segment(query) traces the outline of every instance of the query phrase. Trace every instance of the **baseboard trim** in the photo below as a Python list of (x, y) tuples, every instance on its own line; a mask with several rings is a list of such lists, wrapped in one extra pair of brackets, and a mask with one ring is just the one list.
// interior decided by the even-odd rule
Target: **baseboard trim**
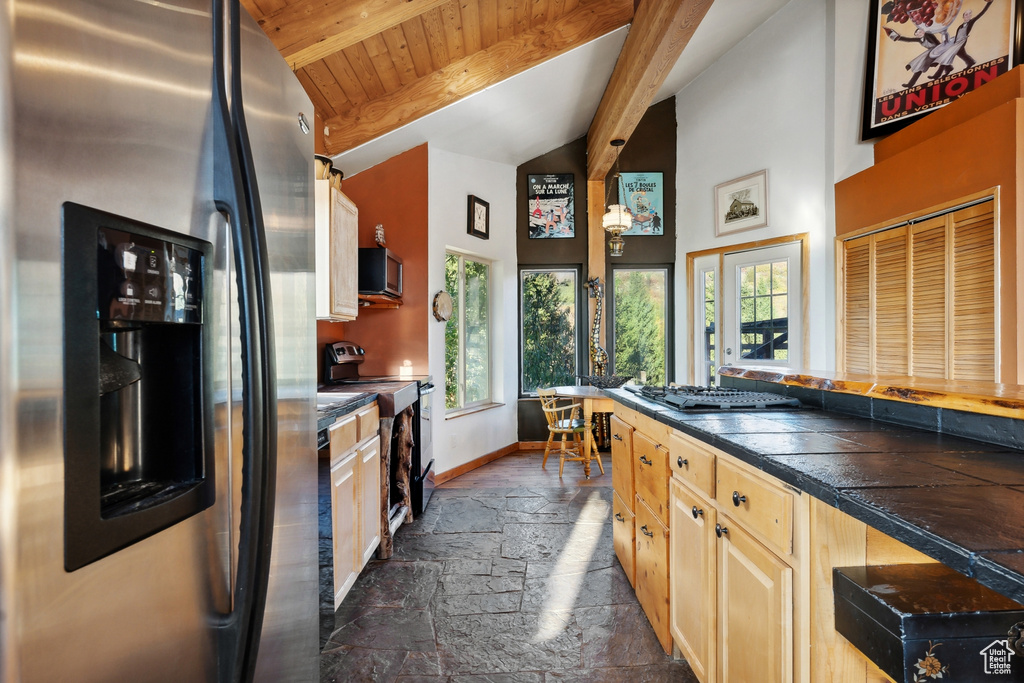
[(521, 441), (519, 444), (519, 450), (528, 451), (543, 451), (547, 445), (547, 441)]
[[(480, 457), (451, 469), (446, 471), (435, 474), (434, 479), (435, 485), (440, 485), (448, 481), (478, 468), (482, 466), (521, 449), (523, 445), (521, 442), (515, 442), (503, 448), (484, 455)], [(540, 442), (543, 450), (543, 442)]]

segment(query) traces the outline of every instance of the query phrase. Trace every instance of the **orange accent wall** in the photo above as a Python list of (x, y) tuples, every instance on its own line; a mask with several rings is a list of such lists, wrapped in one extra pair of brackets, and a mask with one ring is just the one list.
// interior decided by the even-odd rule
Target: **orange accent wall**
[(1018, 328), (1024, 316), (1017, 293), (1024, 284), (1024, 275), (1017, 266), (1024, 261), (1017, 208), (1024, 189), (1024, 67), (1019, 67), (876, 144), (875, 165), (835, 185), (837, 236), (874, 226), (881, 227), (886, 222), (976, 193), (999, 187), (998, 223), (999, 256), (1000, 382), (1024, 384), (1024, 331)]
[(387, 246), (403, 260), (403, 305), (397, 309), (360, 309), (358, 319), (348, 323), (334, 323), (321, 321), (317, 322), (318, 370), (322, 379), (323, 344), (344, 339), (360, 344), (366, 351), (366, 361), (359, 367), (362, 375), (398, 375), (404, 359), (412, 362), (413, 374), (428, 374), (428, 331), (430, 294), (427, 290), (428, 278), (427, 248), (428, 244), (428, 155), (425, 143), (343, 181), (341, 190), (358, 206), (359, 247), (375, 247), (374, 230), (378, 223), (383, 224)]

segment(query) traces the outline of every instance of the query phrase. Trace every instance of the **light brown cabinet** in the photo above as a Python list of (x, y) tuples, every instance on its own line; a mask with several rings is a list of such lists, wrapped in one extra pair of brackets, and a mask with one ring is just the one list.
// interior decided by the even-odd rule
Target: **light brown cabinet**
[(632, 448), (633, 428), (614, 414), (610, 419), (612, 467), (612, 476), (614, 493), (613, 512), (613, 544), (618, 558), (631, 585), (635, 586), (635, 545), (634, 502), (635, 492), (633, 479)]
[(331, 186), (329, 180), (315, 180), (316, 318), (337, 321), (355, 321), (359, 311), (358, 288), (358, 210), (354, 203), (337, 189)]
[(702, 683), (721, 683), (753, 681), (778, 682), (800, 680), (795, 671), (805, 672), (807, 667), (796, 658), (794, 640), (798, 609), (794, 592), (797, 570), (804, 555), (795, 545), (794, 521), (797, 510), (797, 494), (728, 455), (701, 444), (676, 431), (670, 441), (674, 460), (671, 486), (670, 587), (671, 632), (675, 642)]
[(717, 625), (718, 681), (778, 683), (793, 681), (793, 569), (743, 530), (741, 526), (722, 513), (716, 526), (716, 535), (720, 534), (718, 550)]
[(337, 609), (380, 542), (380, 465), (379, 410), (375, 403), (352, 414), (341, 417), (329, 428), (330, 440), (330, 461), (335, 609)]
[(671, 485), (670, 527), (672, 531), (670, 550), (670, 563), (675, 591), (671, 591), (670, 624), (673, 639), (684, 655), (697, 677), (702, 681), (714, 681), (716, 654), (711, 650), (716, 646), (715, 621), (717, 560), (715, 529), (717, 511), (704, 500), (673, 478)]
[(667, 433), (663, 426), (637, 413), (624, 411), (611, 417), (613, 486), (615, 490), (613, 509), (613, 542), (617, 556), (637, 594), (638, 599), (666, 652), (671, 652), (672, 639), (669, 627), (669, 506), (668, 483), (669, 479)]

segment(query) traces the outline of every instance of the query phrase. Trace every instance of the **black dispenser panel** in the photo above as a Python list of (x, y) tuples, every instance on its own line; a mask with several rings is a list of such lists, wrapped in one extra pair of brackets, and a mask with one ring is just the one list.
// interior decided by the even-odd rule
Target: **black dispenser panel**
[(65, 569), (70, 572), (179, 522), (213, 504), (213, 437), (210, 326), (203, 322), (209, 303), (212, 245), (201, 240), (72, 203), (63, 205), (65, 519)]

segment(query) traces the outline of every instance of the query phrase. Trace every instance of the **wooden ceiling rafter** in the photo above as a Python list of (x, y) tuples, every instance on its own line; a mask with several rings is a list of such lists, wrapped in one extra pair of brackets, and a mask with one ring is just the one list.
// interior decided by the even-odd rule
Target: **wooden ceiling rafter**
[(611, 169), (617, 153), (610, 143), (615, 139), (628, 140), (714, 0), (641, 0), (619, 57), (588, 133), (587, 148), (587, 180), (603, 181)]
[(255, 0), (242, 0), (246, 7), (253, 15), (289, 64), (296, 70), (363, 41), (405, 21), (447, 4), (450, 0), (344, 0), (340, 2), (325, 0), (306, 0), (286, 5), (264, 16), (254, 5)]
[[(633, 0), (589, 0), (582, 2), (567, 0), (563, 6), (576, 5), (574, 9), (552, 21), (529, 29), (531, 15), (522, 9), (520, 18), (528, 28), (515, 35), (515, 11), (521, 6), (528, 9), (530, 4), (511, 0), (498, 0), (495, 14), (498, 42), (486, 48), (452, 61), (428, 74), (380, 96), (376, 95), (358, 102), (349, 99), (351, 106), (341, 113), (333, 107), (324, 118), (330, 133), (325, 138), (328, 154), (333, 155), (355, 147), (548, 60), (579, 45), (602, 36), (627, 24), (633, 19)], [(424, 42), (429, 45), (432, 53), (458, 49), (459, 43), (453, 43), (443, 35), (432, 38), (426, 35)], [(506, 21), (512, 19), (512, 37), (501, 40), (503, 13)], [(490, 19), (489, 5), (483, 0), (480, 9), (481, 21)], [(481, 45), (489, 29), (481, 25)], [(418, 24), (419, 20), (408, 20), (403, 26)]]

